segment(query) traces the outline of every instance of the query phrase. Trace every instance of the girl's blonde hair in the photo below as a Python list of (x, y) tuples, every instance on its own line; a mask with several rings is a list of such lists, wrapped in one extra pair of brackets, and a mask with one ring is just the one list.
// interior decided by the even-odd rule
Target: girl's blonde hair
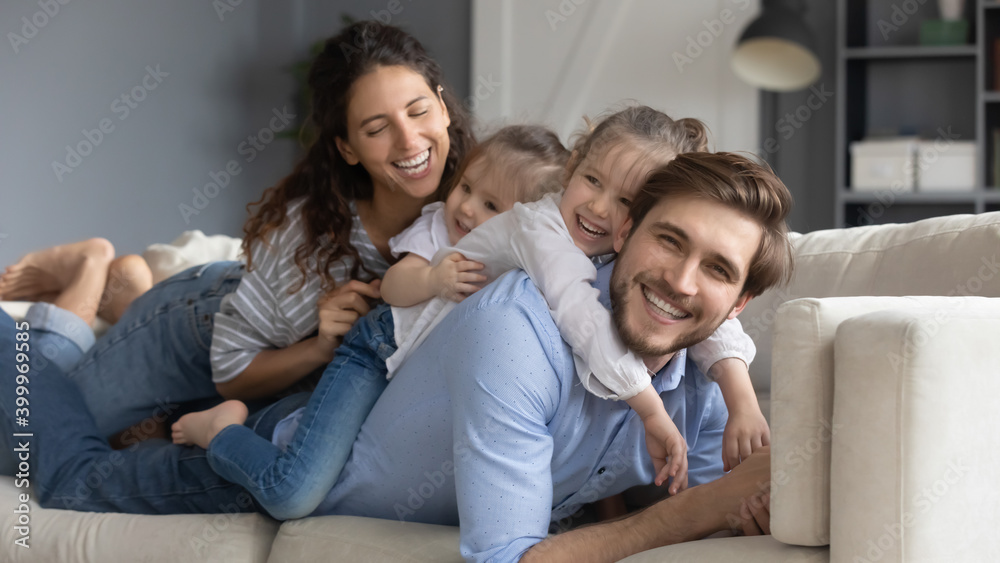
[(637, 149), (644, 155), (643, 164), (649, 163), (650, 170), (668, 162), (680, 154), (691, 152), (705, 152), (708, 148), (708, 130), (704, 123), (694, 117), (675, 120), (664, 113), (643, 105), (631, 106), (606, 116), (593, 125), (587, 119), (588, 129), (577, 134), (567, 174), (571, 175), (579, 164), (592, 152), (610, 150), (617, 147), (625, 147)]
[(502, 172), (504, 186), (513, 190), (512, 201), (525, 203), (541, 199), (544, 195), (561, 191), (563, 187), (563, 174), (571, 153), (552, 131), (540, 125), (512, 125), (501, 129), (472, 149), (459, 166), (458, 171), (449, 187), (449, 191), (459, 184), (467, 168), (479, 158), (486, 158), (493, 173)]

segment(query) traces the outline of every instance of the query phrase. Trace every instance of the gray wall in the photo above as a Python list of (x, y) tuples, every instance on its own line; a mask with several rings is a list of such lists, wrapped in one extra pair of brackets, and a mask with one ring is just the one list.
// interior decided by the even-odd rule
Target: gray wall
[(794, 196), (795, 205), (789, 221), (791, 229), (800, 232), (834, 228), (835, 184), (834, 173), (836, 102), (832, 94), (836, 89), (836, 10), (836, 2), (825, 0), (806, 0), (803, 4), (807, 9), (804, 17), (813, 32), (818, 54), (822, 64), (822, 75), (813, 87), (797, 92), (777, 94), (761, 93), (761, 148), (766, 147), (767, 139), (774, 139), (779, 148), (767, 154), (767, 159)]
[[(150, 243), (170, 241), (187, 228), (239, 236), (246, 215), (245, 205), (291, 170), (298, 150), (294, 141), (279, 139), (252, 151), (246, 139), (270, 128), (275, 111), (293, 110), (294, 84), (285, 67), (305, 56), (308, 44), (340, 29), (340, 14), (346, 11), (360, 18), (389, 7), (389, 0), (362, 2), (223, 0), (214, 3), (201, 0), (109, 0), (60, 4), (53, 0), (49, 16), (34, 2), (0, 3), (0, 30), (6, 40), (0, 47), (0, 98), (5, 132), (0, 141), (0, 265), (11, 263), (28, 251), (93, 236), (108, 237), (121, 253), (139, 252)], [(465, 2), (436, 2), (433, 7), (404, 0), (392, 23), (402, 25), (427, 42), (461, 96), (467, 91), (469, 12)], [(204, 200), (195, 194), (227, 168), (240, 171), (216, 194), (210, 185)], [(90, 154), (67, 157), (67, 145)], [(215, 7), (227, 1), (234, 9), (218, 14)], [(136, 99), (121, 100), (121, 95), (134, 93)], [(161, 73), (147, 78), (147, 67)]]

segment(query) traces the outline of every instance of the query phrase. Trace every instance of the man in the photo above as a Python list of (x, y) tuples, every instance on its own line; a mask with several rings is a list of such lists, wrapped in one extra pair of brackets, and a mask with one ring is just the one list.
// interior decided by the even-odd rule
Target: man
[[(727, 415), (718, 390), (686, 360), (683, 348), (708, 337), (723, 320), (739, 313), (751, 298), (788, 275), (791, 262), (784, 221), (792, 199), (774, 174), (740, 156), (725, 154), (684, 154), (648, 180), (614, 246), (620, 253), (614, 267), (600, 270), (622, 340), (642, 355), (654, 373), (653, 383), (689, 445), (689, 478), (694, 487), (624, 520), (583, 528), (546, 539), (549, 522), (572, 514), (581, 505), (652, 480), (653, 468), (645, 453), (641, 422), (624, 403), (596, 399), (578, 386), (570, 348), (562, 341), (542, 297), (524, 273), (511, 273), (464, 301), (402, 367), (367, 419), (343, 474), (317, 513), (351, 514), (446, 524), (460, 523), (463, 555), (472, 560), (615, 560), (658, 545), (693, 539), (730, 527), (727, 519), (769, 479), (767, 455), (754, 455), (722, 479), (721, 441)], [(35, 483), (45, 504), (81, 509), (144, 512), (211, 511), (240, 492), (210, 473), (201, 450), (164, 446), (112, 453), (89, 429), (80, 399), (57, 376), (33, 378), (32, 397), (59, 395), (58, 409), (45, 402), (32, 415), (32, 427), (39, 442)], [(121, 468), (82, 495), (71, 485), (111, 458)], [(4, 431), (12, 431), (14, 386), (0, 381)], [(757, 521), (766, 532), (766, 509), (754, 502), (752, 514), (742, 513), (748, 529)], [(5, 322), (0, 352), (6, 359), (13, 335)], [(72, 427), (47, 420), (70, 413)]]

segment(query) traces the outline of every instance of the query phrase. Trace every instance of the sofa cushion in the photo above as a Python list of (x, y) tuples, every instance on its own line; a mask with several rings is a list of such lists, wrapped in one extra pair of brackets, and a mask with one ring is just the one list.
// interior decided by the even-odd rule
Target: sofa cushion
[(621, 563), (681, 563), (704, 562), (748, 563), (827, 563), (830, 559), (829, 548), (791, 546), (782, 543), (769, 536), (714, 538), (668, 546), (646, 551), (621, 560)]
[(768, 391), (770, 383), (773, 331), (778, 305), (792, 299), (806, 297), (934, 295), (975, 295), (1000, 298), (1000, 211), (976, 215), (957, 215), (934, 218), (907, 224), (896, 224), (818, 231), (795, 237), (793, 241), (795, 252), (795, 273), (789, 285), (772, 289), (750, 302), (739, 318), (757, 346), (757, 354), (751, 369), (755, 390)]
[[(977, 297), (846, 297), (838, 298), (792, 300), (779, 307), (775, 331), (774, 361), (771, 391), (772, 469), (772, 533), (781, 541), (792, 544), (812, 546), (830, 544), (831, 444), (840, 428), (834, 423), (834, 346), (839, 325), (852, 317), (876, 311), (899, 309), (982, 307), (994, 300)], [(865, 393), (862, 387), (851, 390), (859, 395)]]
[(839, 561), (1000, 561), (1000, 540), (995, 527), (1000, 518), (1000, 491), (996, 479), (1000, 458), (1000, 419), (996, 407), (1000, 389), (1000, 299), (983, 299), (973, 307), (884, 311), (856, 317), (841, 324), (836, 337), (834, 422), (841, 427), (833, 439), (831, 522), (831, 557)]
[(270, 563), (280, 563), (294, 561), (348, 561), (356, 563), (393, 561), (405, 563), (434, 562), (446, 563), (463, 561), (459, 551), (459, 531), (457, 527), (348, 516), (323, 516), (283, 522), (272, 547)]
[[(79, 562), (84, 563), (132, 563), (138, 561), (205, 561), (238, 563), (267, 562), (278, 522), (258, 514), (169, 515), (160, 516), (81, 512), (41, 508), (34, 500), (29, 501), (25, 513), (18, 496), (28, 491), (15, 487), (14, 478), (0, 476), (0, 560), (11, 563)], [(27, 529), (27, 548), (14, 544)]]

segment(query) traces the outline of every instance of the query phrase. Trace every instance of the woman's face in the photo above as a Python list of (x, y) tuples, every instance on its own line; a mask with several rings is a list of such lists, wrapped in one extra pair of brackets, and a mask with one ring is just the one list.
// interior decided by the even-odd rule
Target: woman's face
[(431, 89), (420, 74), (404, 66), (381, 66), (354, 81), (347, 111), (347, 138), (335, 140), (340, 153), (349, 164), (363, 166), (370, 175), (376, 192), (381, 190), (400, 191), (416, 199), (424, 199), (433, 194), (440, 183), (450, 146), (448, 131), (450, 120), (447, 109), (436, 91)]

